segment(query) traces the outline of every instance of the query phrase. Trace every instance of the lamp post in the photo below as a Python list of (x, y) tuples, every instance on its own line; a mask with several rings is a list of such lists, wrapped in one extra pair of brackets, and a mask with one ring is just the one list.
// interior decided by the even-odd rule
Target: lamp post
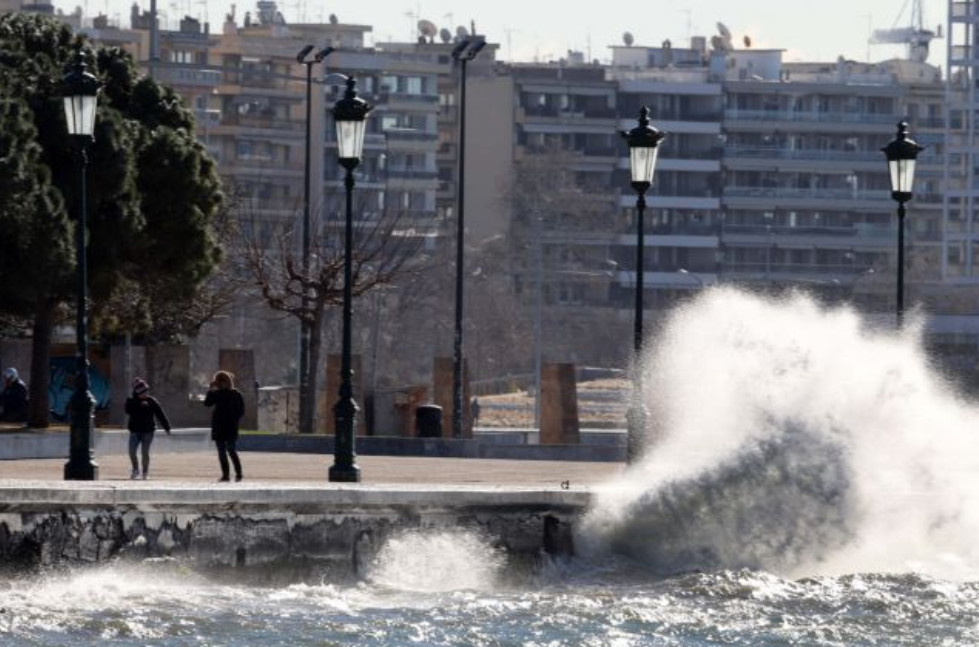
[(358, 407), (353, 397), (351, 355), (352, 281), (352, 199), (354, 184), (353, 170), (360, 164), (366, 128), (366, 117), (374, 107), (358, 97), (355, 88), (356, 82), (353, 77), (347, 77), (345, 95), (336, 102), (332, 111), (336, 125), (338, 157), (339, 164), (345, 169), (346, 213), (344, 237), (344, 254), (341, 379), (339, 390), (339, 399), (334, 407), (335, 425), (335, 439), (334, 462), (329, 471), (329, 481), (360, 482), (360, 468), (355, 464), (354, 441), (354, 421)]
[[(311, 236), (310, 195), (311, 138), (312, 104), (312, 66), (320, 63), (335, 49), (329, 46), (317, 51), (311, 60), (306, 57), (314, 50), (314, 45), (306, 45), (296, 56), (297, 62), (306, 66), (306, 104), (305, 127), (304, 191), (302, 231), (301, 269), (304, 277), (308, 276), (310, 257)], [(311, 332), (309, 322), (300, 318), (299, 372), (300, 386), (300, 432), (312, 432), (314, 404), (310, 401), (308, 380), (311, 357), (309, 357)], [(305, 312), (308, 306), (307, 289), (302, 285), (301, 309)]]
[(98, 466), (93, 460), (92, 442), (94, 431), (93, 416), (95, 401), (89, 390), (87, 347), (87, 260), (86, 256), (87, 192), (86, 181), (87, 149), (94, 138), (94, 129), (99, 83), (95, 76), (88, 72), (81, 52), (78, 51), (70, 72), (63, 79), (64, 96), (63, 100), (68, 132), (77, 150), (80, 173), (79, 195), (80, 205), (76, 227), (77, 304), (76, 321), (76, 349), (77, 371), (74, 391), (69, 404), (71, 414), (69, 459), (64, 468), (64, 480), (98, 480)]
[(903, 328), (904, 308), (904, 267), (905, 203), (913, 197), (913, 183), (917, 154), (924, 149), (908, 137), (908, 124), (902, 121), (897, 124), (897, 133), (895, 139), (882, 148), (887, 160), (892, 198), (898, 203), (898, 242), (896, 310), (896, 324), (898, 329)]
[(486, 44), (484, 36), (472, 36), (463, 39), (456, 44), (451, 53), (452, 58), (460, 63), (459, 141), (457, 227), (455, 311), (453, 370), (453, 437), (460, 439), (463, 435), (463, 359), (462, 355), (463, 341), (463, 267), (464, 263), (465, 153), (466, 101), (466, 73), (467, 63), (475, 58)]
[(627, 141), (630, 154), (631, 185), (637, 194), (636, 284), (635, 291), (634, 356), (634, 391), (633, 402), (628, 413), (627, 448), (627, 461), (631, 463), (636, 459), (641, 449), (640, 442), (645, 431), (646, 415), (643, 399), (641, 355), (643, 334), (644, 251), (644, 226), (645, 194), (652, 184), (659, 145), (666, 134), (649, 125), (649, 107), (643, 106), (640, 110), (637, 127), (620, 133)]

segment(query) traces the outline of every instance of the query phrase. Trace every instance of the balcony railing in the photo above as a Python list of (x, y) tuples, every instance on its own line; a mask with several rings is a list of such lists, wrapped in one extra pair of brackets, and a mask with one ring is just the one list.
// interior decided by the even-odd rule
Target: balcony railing
[(728, 146), (723, 149), (725, 157), (740, 158), (769, 159), (831, 160), (836, 161), (881, 161), (883, 166), (883, 154), (879, 151), (856, 151), (834, 150), (804, 149), (790, 149), (779, 147), (752, 147)]
[(890, 200), (890, 190), (862, 190), (815, 188), (746, 187), (742, 186), (726, 186), (723, 192), (724, 198), (740, 197), (781, 198), (804, 199), (845, 200), (873, 201)]
[(851, 123), (884, 124), (894, 125), (899, 118), (894, 115), (885, 115), (850, 112), (826, 112), (775, 110), (755, 110), (727, 109), (724, 117), (729, 120), (770, 121), (814, 122), (827, 123)]

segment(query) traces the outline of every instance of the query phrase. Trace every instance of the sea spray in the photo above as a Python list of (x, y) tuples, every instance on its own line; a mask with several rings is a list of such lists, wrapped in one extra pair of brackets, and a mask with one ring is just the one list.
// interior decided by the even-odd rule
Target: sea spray
[(825, 308), (801, 293), (776, 301), (725, 288), (711, 290), (670, 317), (644, 360), (645, 400), (650, 411), (646, 453), (622, 478), (603, 489), (584, 523), (579, 543), (589, 552), (611, 549), (637, 558), (658, 572), (750, 567), (790, 575), (868, 571), (920, 570), (947, 577), (979, 573), (979, 551), (972, 546), (979, 533), (979, 421), (974, 408), (960, 400), (929, 365), (920, 342), (921, 322), (913, 322), (901, 333), (873, 329), (850, 308)]
[(492, 588), (497, 582), (505, 563), (504, 553), (477, 532), (458, 529), (430, 529), (426, 530), (406, 530), (392, 536), (382, 545), (368, 570), (367, 579), (373, 584), (391, 589), (434, 592), (470, 589), (483, 590)]

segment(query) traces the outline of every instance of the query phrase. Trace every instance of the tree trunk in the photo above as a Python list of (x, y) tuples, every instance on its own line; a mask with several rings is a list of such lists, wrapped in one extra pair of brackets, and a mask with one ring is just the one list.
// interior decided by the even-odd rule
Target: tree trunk
[(32, 428), (49, 428), (49, 412), (50, 408), (48, 392), (50, 377), (50, 351), (52, 334), (56, 305), (54, 301), (46, 300), (41, 303), (35, 313), (32, 336), (31, 379), (29, 387), (29, 403), (28, 426)]
[(307, 403), (306, 414), (307, 418), (301, 421), (303, 433), (314, 433), (317, 394), (318, 372), (322, 341), (322, 305), (310, 330), (309, 345), (309, 354), (307, 388), (307, 392), (304, 396)]

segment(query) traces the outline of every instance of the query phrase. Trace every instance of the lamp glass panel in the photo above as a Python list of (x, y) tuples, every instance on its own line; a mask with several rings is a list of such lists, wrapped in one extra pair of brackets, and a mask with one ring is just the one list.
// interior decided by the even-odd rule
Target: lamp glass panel
[(916, 160), (912, 159), (905, 159), (901, 160), (891, 160), (888, 162), (890, 174), (891, 189), (893, 192), (908, 193), (912, 192)]
[(642, 182), (652, 184), (654, 172), (658, 152), (658, 148), (654, 147), (630, 147), (630, 158), (631, 178), (633, 182)]
[(64, 97), (64, 107), (69, 134), (74, 135), (92, 136), (94, 132), (97, 99), (97, 95), (77, 95), (69, 97)]
[(347, 121), (336, 120), (336, 125), (338, 148), (338, 157), (348, 159), (360, 159), (362, 152), (366, 127), (366, 122), (363, 120)]

